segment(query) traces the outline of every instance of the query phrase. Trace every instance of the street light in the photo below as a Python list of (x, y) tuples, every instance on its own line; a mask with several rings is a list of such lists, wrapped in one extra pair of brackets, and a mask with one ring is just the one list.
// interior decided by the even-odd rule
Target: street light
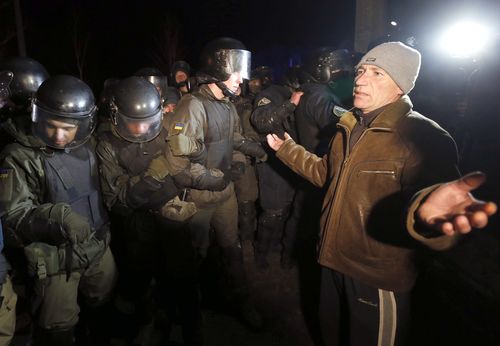
[(474, 58), (483, 51), (491, 41), (492, 37), (492, 33), (489, 28), (481, 24), (471, 21), (462, 21), (456, 23), (443, 32), (438, 41), (439, 47), (441, 50), (455, 58)]

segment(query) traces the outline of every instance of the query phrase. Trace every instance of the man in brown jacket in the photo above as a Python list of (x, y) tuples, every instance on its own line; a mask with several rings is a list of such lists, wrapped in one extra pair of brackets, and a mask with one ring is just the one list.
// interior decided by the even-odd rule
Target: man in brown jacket
[[(407, 93), (412, 90), (420, 68), (420, 53), (398, 41), (379, 45), (368, 52), (357, 65), (354, 90), (354, 108), (343, 115), (337, 126), (339, 130), (330, 143), (329, 153), (322, 158), (308, 152), (287, 136), (285, 142), (273, 135), (268, 135), (268, 142), (277, 152), (277, 156), (296, 172), (317, 186), (327, 188), (322, 210), (320, 240), (318, 246), (318, 261), (322, 267), (322, 277), (320, 297), (320, 319), (322, 332), (326, 345), (391, 345), (404, 343), (410, 320), (410, 293), (417, 275), (414, 249), (419, 242), (439, 251), (454, 245), (457, 237), (433, 231), (417, 231), (432, 220), (436, 223), (435, 217), (419, 217), (416, 223), (411, 217), (407, 222), (412, 230), (406, 231), (404, 225), (409, 199), (418, 191), (429, 186), (458, 178), (456, 145), (450, 135), (433, 121), (414, 111)], [(441, 224), (436, 229), (450, 228)]]

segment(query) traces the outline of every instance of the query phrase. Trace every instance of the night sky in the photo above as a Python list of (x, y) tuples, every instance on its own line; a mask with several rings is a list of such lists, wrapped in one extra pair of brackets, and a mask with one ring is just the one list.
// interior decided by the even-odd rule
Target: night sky
[[(80, 47), (87, 46), (83, 68), (83, 79), (99, 90), (103, 80), (109, 77), (124, 77), (145, 66), (154, 66), (167, 73), (172, 62), (178, 59), (186, 60), (196, 67), (200, 50), (207, 41), (220, 36), (234, 37), (242, 41), (253, 54), (253, 66), (266, 64), (284, 68), (287, 64), (300, 62), (300, 57), (304, 51), (316, 46), (351, 46), (354, 33), (354, 1), (315, 1), (314, 7), (302, 0), (277, 1), (252, 1), (226, 0), (204, 1), (110, 1), (21, 0), (26, 39), (27, 55), (41, 62), (51, 74), (66, 73), (78, 75), (74, 43), (78, 42)], [(2, 26), (14, 28), (13, 9), (12, 4), (2, 9)], [(0, 48), (0, 58), (18, 54), (15, 38)]]
[[(113, 77), (121, 78), (132, 74), (141, 67), (152, 66), (167, 74), (172, 62), (178, 59), (186, 60), (196, 69), (199, 52), (207, 41), (220, 36), (229, 36), (241, 40), (253, 54), (253, 66), (269, 65), (282, 72), (289, 64), (299, 63), (303, 54), (312, 48), (320, 46), (330, 46), (342, 48), (353, 48), (354, 33), (355, 0), (277, 0), (273, 1), (267, 0), (161, 1), (75, 0), (21, 0), (26, 39), (27, 55), (41, 62), (51, 74), (67, 73), (80, 76), (74, 46), (80, 51), (79, 58), (84, 58), (81, 70), (83, 79), (98, 92), (106, 78)], [(459, 11), (467, 1), (449, 0), (431, 1), (389, 0), (388, 19), (396, 19), (400, 25), (392, 34), (394, 40), (416, 35), (422, 43), (432, 35), (432, 30), (449, 14)], [(12, 0), (0, 0), (0, 31), (6, 34), (0, 38), (0, 59), (17, 54), (16, 37), (4, 41), (8, 32), (15, 29), (14, 13)], [(481, 0), (475, 2), (477, 10), (498, 1)]]

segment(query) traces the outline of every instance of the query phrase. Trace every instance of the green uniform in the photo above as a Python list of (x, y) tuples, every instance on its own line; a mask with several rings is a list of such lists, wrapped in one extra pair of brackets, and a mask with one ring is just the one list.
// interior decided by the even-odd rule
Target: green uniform
[[(104, 211), (97, 180), (97, 170), (92, 140), (69, 152), (47, 149), (34, 137), (16, 131), (12, 128), (17, 142), (7, 146), (0, 154), (1, 177), (0, 182), (0, 212), (4, 229), (6, 246), (24, 248), (31, 271), (35, 278), (35, 289), (39, 327), (50, 330), (66, 330), (72, 328), (78, 321), (79, 308), (76, 297), (79, 291), (91, 306), (98, 305), (110, 296), (116, 277), (116, 270), (113, 258), (108, 247), (107, 217)], [(64, 242), (53, 236), (62, 234), (65, 229), (74, 232), (77, 243)], [(63, 162), (71, 162), (84, 170), (66, 166)], [(90, 230), (89, 234), (82, 240), (84, 230)], [(58, 169), (54, 168), (59, 164), (63, 165)], [(91, 219), (86, 215), (92, 215)]]

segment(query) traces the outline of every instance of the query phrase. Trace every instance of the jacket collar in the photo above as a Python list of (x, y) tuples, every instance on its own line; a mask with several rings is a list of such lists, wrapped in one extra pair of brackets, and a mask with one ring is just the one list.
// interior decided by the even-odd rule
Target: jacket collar
[[(407, 95), (403, 95), (400, 99), (393, 103), (389, 105), (373, 120), (369, 127), (373, 127), (393, 129), (398, 121), (406, 114), (411, 111), (413, 106), (410, 99)], [(357, 122), (356, 118), (352, 111), (351, 111), (344, 114), (341, 118), (339, 122), (339, 126), (345, 127), (352, 131)]]
[(225, 103), (229, 102), (229, 98), (227, 97), (225, 97), (221, 99), (216, 98), (212, 91), (208, 86), (208, 84), (202, 84), (199, 88), (200, 93), (209, 99), (214, 101), (225, 102)]

